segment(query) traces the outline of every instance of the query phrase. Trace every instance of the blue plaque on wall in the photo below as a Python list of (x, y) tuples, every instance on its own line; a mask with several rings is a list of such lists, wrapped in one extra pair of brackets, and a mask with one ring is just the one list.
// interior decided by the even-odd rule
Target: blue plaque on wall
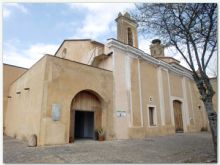
[(55, 121), (59, 121), (61, 116), (61, 105), (59, 104), (52, 104), (52, 119)]

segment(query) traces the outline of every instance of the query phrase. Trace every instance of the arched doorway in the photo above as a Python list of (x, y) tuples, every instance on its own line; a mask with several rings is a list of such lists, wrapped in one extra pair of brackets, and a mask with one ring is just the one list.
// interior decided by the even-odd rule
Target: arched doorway
[(74, 141), (74, 139), (95, 139), (95, 130), (101, 126), (102, 113), (101, 108), (101, 101), (98, 95), (94, 92), (85, 90), (78, 93), (73, 99), (71, 104), (70, 117), (70, 124), (69, 141), (70, 143)]
[(173, 103), (174, 114), (175, 124), (175, 131), (178, 132), (183, 132), (183, 122), (182, 115), (181, 102), (177, 100), (174, 100)]

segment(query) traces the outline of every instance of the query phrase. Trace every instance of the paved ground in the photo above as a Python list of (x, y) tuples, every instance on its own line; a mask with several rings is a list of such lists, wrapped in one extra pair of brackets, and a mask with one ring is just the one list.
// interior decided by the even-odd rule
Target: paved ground
[(213, 147), (210, 134), (203, 132), (204, 133), (178, 134), (171, 136), (150, 138), (146, 138), (142, 140), (127, 140), (107, 141), (101, 142), (89, 140), (81, 140), (71, 144), (51, 146), (37, 147), (28, 147), (25, 143), (9, 137), (4, 136), (4, 141), (3, 149), (4, 153), (3, 157), (4, 163), (74, 163), (200, 163), (211, 162), (214, 158)]

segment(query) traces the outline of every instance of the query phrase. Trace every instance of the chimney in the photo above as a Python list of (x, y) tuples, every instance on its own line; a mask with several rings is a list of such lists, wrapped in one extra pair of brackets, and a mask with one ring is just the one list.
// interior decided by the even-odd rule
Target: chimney
[(157, 39), (153, 39), (155, 40), (152, 40), (152, 44), (150, 46), (150, 51), (152, 56), (155, 57), (164, 57), (164, 51), (165, 45), (163, 45), (161, 44), (161, 40)]
[(162, 44), (161, 45), (161, 40), (157, 39), (153, 39), (155, 40), (152, 40), (152, 45), (151, 43), (150, 48), (151, 56), (152, 56), (159, 60), (161, 60), (167, 63), (171, 64), (175, 64), (179, 65), (180, 63), (181, 62), (172, 57), (166, 56), (165, 57), (164, 50), (166, 46)]

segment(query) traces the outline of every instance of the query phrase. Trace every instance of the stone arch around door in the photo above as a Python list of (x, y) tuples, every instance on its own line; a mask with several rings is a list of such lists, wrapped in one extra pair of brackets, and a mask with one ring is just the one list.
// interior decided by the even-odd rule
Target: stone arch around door
[(101, 96), (97, 93), (91, 90), (82, 90), (76, 94), (72, 100), (70, 110), (70, 118), (69, 139), (69, 143), (73, 142), (77, 138), (86, 138), (95, 139), (95, 130), (98, 128), (102, 127), (102, 110), (103, 100)]
[(178, 100), (173, 100), (173, 110), (174, 114), (175, 130), (177, 132), (182, 132), (184, 131), (183, 126), (183, 119), (182, 106), (182, 102)]

